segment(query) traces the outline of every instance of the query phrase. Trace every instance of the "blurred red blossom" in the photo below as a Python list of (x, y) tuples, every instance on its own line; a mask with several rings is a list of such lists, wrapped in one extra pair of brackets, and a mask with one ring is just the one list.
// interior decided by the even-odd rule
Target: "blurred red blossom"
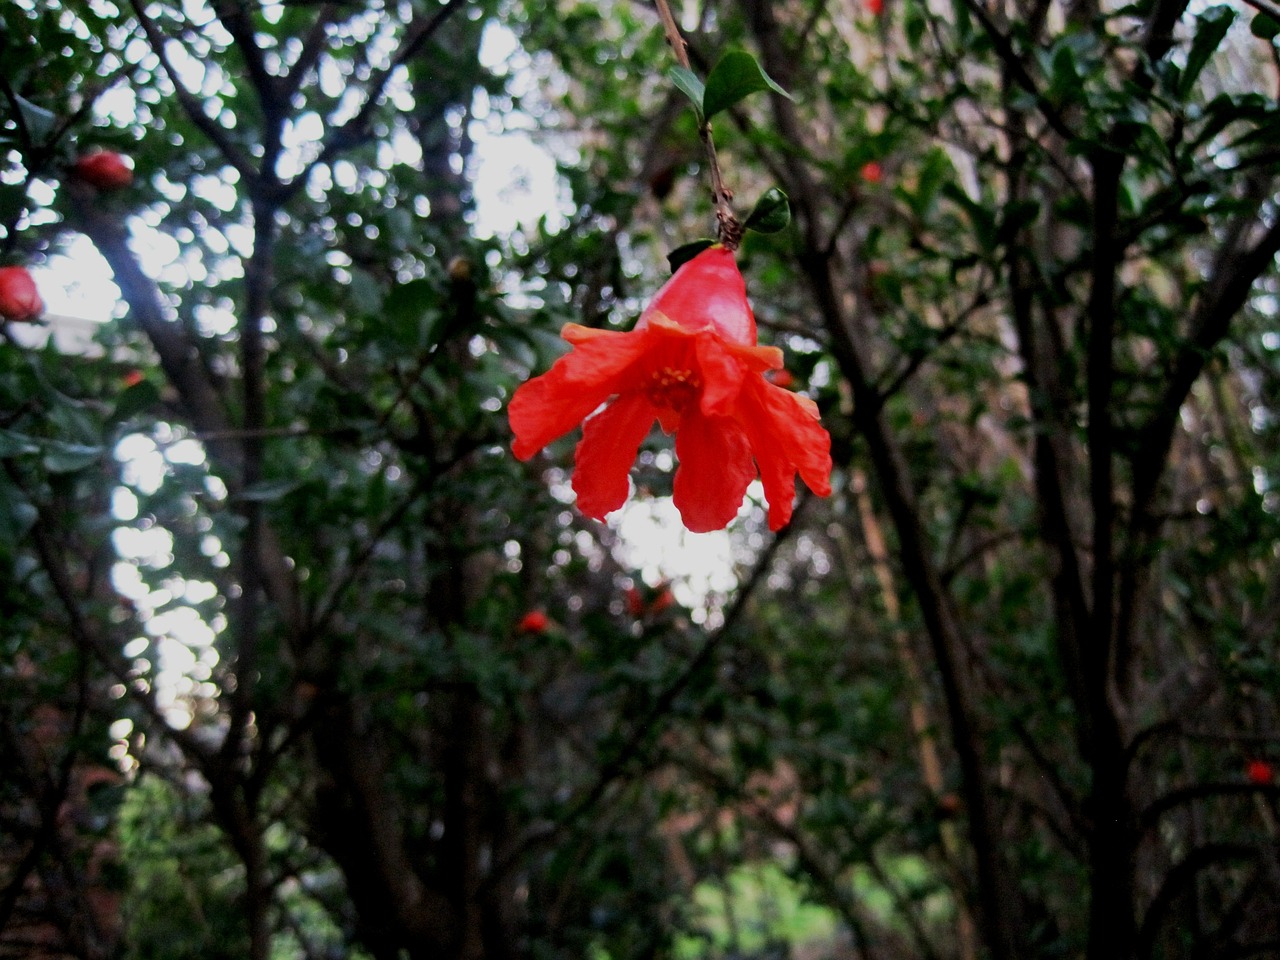
[(75, 162), (71, 170), (77, 178), (99, 190), (106, 191), (123, 189), (131, 185), (133, 180), (133, 172), (129, 160), (115, 151), (97, 150), (82, 155)]
[(524, 615), (519, 622), (518, 626), (519, 632), (532, 633), (542, 633), (546, 631), (550, 623), (548, 616), (542, 610), (531, 610)]
[(0, 267), (0, 316), (12, 321), (34, 321), (44, 312), (44, 305), (33, 279), (26, 268), (18, 266)]

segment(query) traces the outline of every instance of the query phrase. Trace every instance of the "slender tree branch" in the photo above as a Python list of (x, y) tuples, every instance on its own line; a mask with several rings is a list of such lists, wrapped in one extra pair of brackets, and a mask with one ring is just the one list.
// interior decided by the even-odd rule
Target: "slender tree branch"
[(1033, 98), (1039, 111), (1051, 128), (1067, 141), (1075, 139), (1075, 133), (1061, 113), (1040, 91), (1039, 86), (1014, 48), (1011, 39), (997, 26), (984, 4), (978, 0), (963, 0), (964, 4), (978, 21), (992, 43), (993, 48), (1008, 71), (1011, 78)]
[(258, 172), (245, 154), (235, 145), (226, 130), (204, 112), (204, 106), (185, 85), (169, 57), (166, 48), (167, 41), (154, 22), (146, 13), (143, 0), (129, 0), (134, 13), (165, 73), (174, 89), (174, 93), (188, 118), (215, 146), (231, 166), (235, 168), (247, 184), (254, 184), (258, 178)]
[(1273, 800), (1280, 798), (1280, 784), (1256, 784), (1248, 782), (1212, 782), (1195, 784), (1172, 790), (1158, 797), (1139, 812), (1136, 827), (1137, 836), (1141, 837), (1154, 830), (1164, 815), (1181, 806), (1211, 797), (1240, 797), (1254, 795), (1264, 796)]
[(907, 353), (907, 361), (888, 383), (876, 389), (881, 405), (903, 388), (927, 361), (933, 357), (937, 349), (948, 342), (965, 328), (969, 320), (982, 308), (990, 303), (990, 290), (981, 287), (974, 294), (969, 304), (964, 307), (951, 319), (938, 328), (931, 330), (933, 338), (931, 343)]
[(327, 131), (319, 155), (281, 189), (283, 197), (291, 196), (304, 187), (314, 168), (328, 164), (340, 153), (365, 138), (373, 111), (381, 101), (387, 85), (398, 69), (412, 60), (451, 16), (465, 4), (466, 0), (449, 0), (429, 18), (417, 18), (406, 30), (397, 50), (387, 66), (373, 75), (366, 87), (365, 98), (356, 113), (344, 123)]
[[(715, 148), (710, 122), (702, 118), (699, 128), (699, 135), (707, 157), (718, 226), (718, 237), (721, 243), (730, 250), (736, 250), (741, 240), (742, 228), (732, 209), (733, 192), (726, 185)], [(667, 40), (679, 65), (688, 71), (691, 67), (686, 45), (666, 0), (654, 0)]]
[[(223, 397), (208, 377), (196, 350), (179, 325), (166, 319), (162, 296), (155, 282), (145, 274), (129, 247), (127, 230), (123, 222), (102, 208), (92, 190), (70, 181), (63, 186), (74, 195), (75, 225), (94, 243), (112, 269), (114, 278), (129, 309), (129, 317), (143, 331), (156, 351), (165, 374), (178, 393), (184, 411), (197, 432), (209, 437), (205, 447), (232, 495), (241, 493), (244, 449), (236, 439)], [(297, 596), (293, 576), (275, 533), (268, 528), (261, 539), (266, 559), (262, 576), (269, 595), (292, 623), (297, 623)]]
[(1111, 676), (1112, 640), (1115, 632), (1113, 551), (1115, 503), (1114, 486), (1112, 396), (1115, 371), (1114, 355), (1116, 270), (1122, 253), (1116, 237), (1119, 181), (1125, 164), (1124, 154), (1108, 149), (1095, 153), (1091, 162), (1094, 182), (1090, 295), (1087, 308), (1088, 326), (1086, 383), (1088, 418), (1086, 427), (1093, 548), (1091, 635), (1082, 649), (1082, 664), (1089, 687), (1087, 694), (1095, 728), (1110, 711), (1108, 698)]
[(428, 484), (420, 480), (396, 507), (387, 513), (352, 560), (345, 571), (332, 577), (332, 586), (327, 597), (318, 603), (307, 632), (314, 634), (323, 633), (336, 615), (341, 601), (371, 560), (382, 541), (400, 522), (426, 491)]
[(328, 27), (337, 20), (338, 5), (332, 2), (326, 2), (321, 7), (311, 28), (302, 42), (301, 51), (284, 79), (278, 86), (279, 97), (288, 104), (298, 92), (309, 74), (315, 67), (325, 48)]
[[(850, 933), (857, 956), (866, 960), (871, 959), (870, 945), (875, 939), (871, 934), (868, 917), (850, 886), (838, 871), (828, 865), (829, 851), (822, 850), (812, 839), (793, 824), (786, 823), (778, 815), (775, 804), (758, 800), (751, 793), (708, 765), (694, 762), (688, 755), (677, 754), (670, 757), (672, 763), (708, 785), (717, 797), (737, 795), (743, 799), (748, 815), (767, 832), (790, 845), (794, 850), (800, 865), (826, 901), (839, 915)], [(909, 915), (895, 889), (890, 885), (888, 889), (916, 937), (922, 956), (936, 960), (932, 947), (922, 933), (916, 918)], [(868, 867), (872, 858), (868, 855)]]
[[(250, 12), (250, 6), (240, 0), (211, 0), (214, 14), (231, 36), (246, 66), (249, 81), (255, 90), (266, 121), (266, 157), (271, 158), (272, 130), (277, 127), (283, 111), (287, 109), (287, 101), (279, 97), (279, 80), (268, 72), (262, 50), (258, 45)], [(269, 172), (274, 165), (270, 162), (264, 162), (263, 169)], [(280, 147), (276, 138), (275, 149)]]
[[(854, 394), (854, 419), (869, 448), (888, 510), (897, 532), (904, 571), (915, 592), (940, 674), (954, 746), (961, 764), (971, 841), (977, 860), (979, 900), (987, 944), (996, 960), (1011, 960), (1018, 956), (1016, 916), (1019, 898), (999, 843), (996, 813), (981, 754), (972, 678), (966, 663), (966, 647), (952, 596), (943, 587), (930, 550), (903, 455), (876, 402), (877, 394), (867, 362), (870, 351), (857, 317), (850, 315), (836, 286), (833, 257), (823, 254), (824, 238), (818, 222), (820, 192), (804, 164), (789, 168), (792, 199), (804, 240), (802, 262), (817, 308), (832, 337), (833, 352)], [(778, 40), (772, 7), (766, 0), (749, 0), (747, 10), (769, 73), (777, 77), (789, 75), (788, 62)], [(771, 99), (780, 135), (794, 144), (804, 144), (808, 139), (791, 102), (775, 94)]]
[[(243, 422), (241, 489), (250, 491), (263, 479), (264, 431), (266, 427), (265, 386), (264, 379), (265, 349), (262, 329), (271, 288), (275, 242), (275, 208), (265, 201), (254, 200), (254, 248), (245, 268), (246, 299), (239, 326)], [(246, 521), (241, 538), (240, 594), (238, 608), (236, 664), (236, 687), (232, 693), (228, 732), (223, 745), (224, 757), (231, 757), (242, 749), (241, 738), (252, 709), (260, 638), (260, 585), (263, 579), (265, 526), (261, 503), (255, 498), (243, 498), (239, 508)]]
[[(125, 687), (133, 699), (164, 733), (182, 749), (183, 753), (202, 767), (208, 767), (213, 755), (189, 730), (172, 727), (151, 695), (138, 688), (136, 679), (97, 633), (92, 623), (82, 611), (70, 578), (56, 551), (47, 530), (54, 529), (54, 522), (45, 508), (36, 505), (41, 517), (29, 533), (43, 569), (66, 616), (70, 632), (80, 649), (88, 651)], [(6, 464), (11, 479), (21, 487), (21, 480), (10, 464)]]
[(801, 499), (791, 523), (773, 538), (758, 557), (749, 577), (740, 587), (720, 626), (706, 637), (701, 647), (682, 670), (653, 699), (650, 707), (632, 729), (626, 740), (607, 760), (600, 764), (593, 782), (551, 826), (532, 833), (512, 850), (504, 861), (500, 862), (485, 881), (486, 885), (496, 883), (532, 849), (548, 842), (589, 813), (599, 804), (615, 781), (625, 774), (677, 699), (695, 677), (709, 666), (716, 651), (729, 636), (755, 591), (764, 580), (778, 550), (798, 526), (797, 521), (809, 500)]
[(1234, 224), (1227, 239), (1220, 247), (1209, 279), (1192, 315), (1189, 335), (1174, 363), (1172, 373), (1152, 416), (1141, 432), (1139, 446), (1134, 458), (1134, 514), (1148, 510), (1166, 466), (1174, 432), (1182, 405), (1216, 347), (1227, 334), (1232, 320), (1246, 303), (1254, 282), (1273, 265), (1280, 248), (1280, 217), (1275, 221), (1251, 248), (1242, 249), (1249, 227), (1258, 225), (1256, 219), (1248, 216)]
[(1137, 943), (1138, 956), (1151, 956), (1162, 925), (1179, 894), (1195, 881), (1201, 872), (1217, 863), (1252, 859), (1258, 856), (1259, 851), (1256, 846), (1230, 843), (1209, 843), (1192, 848), (1169, 870), (1144, 913), (1138, 932)]

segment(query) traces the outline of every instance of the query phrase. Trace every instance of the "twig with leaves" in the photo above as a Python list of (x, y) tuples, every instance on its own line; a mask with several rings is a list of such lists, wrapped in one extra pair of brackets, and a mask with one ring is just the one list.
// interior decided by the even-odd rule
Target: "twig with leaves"
[[(699, 109), (699, 135), (708, 159), (720, 242), (731, 250), (736, 250), (741, 240), (743, 229), (732, 208), (733, 192), (726, 186), (717, 154), (709, 118)], [(686, 45), (666, 0), (654, 0), (668, 42), (679, 65), (689, 76), (693, 76)]]

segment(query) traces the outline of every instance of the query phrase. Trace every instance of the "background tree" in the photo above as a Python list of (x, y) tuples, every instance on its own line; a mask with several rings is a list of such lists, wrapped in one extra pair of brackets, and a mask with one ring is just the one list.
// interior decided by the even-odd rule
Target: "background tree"
[[(130, 3), (16, 0), (0, 12), (0, 266), (51, 265), (40, 286), (63, 283), (86, 238), (111, 267), (123, 304), (89, 348), (63, 354), (8, 320), (0, 350), (0, 819), (0, 950), (14, 955), (488, 957), (811, 955), (940, 958), (1264, 956), (1280, 949), (1277, 756), (1276, 363), (1279, 11), (1272, 4), (891, 2), (690, 3), (676, 6), (694, 75), (704, 78), (728, 49), (747, 49), (794, 98), (762, 92), (711, 118), (738, 215), (771, 186), (789, 194), (794, 225), (775, 235), (748, 234), (739, 256), (760, 323), (833, 432), (838, 489), (774, 537), (755, 502), (732, 529), (738, 585), (722, 599), (640, 577), (615, 529), (579, 518), (565, 501), (569, 440), (524, 466), (511, 458), (503, 405), (517, 384), (557, 357), (563, 321), (624, 328), (663, 279), (666, 252), (715, 228), (697, 115), (668, 73), (675, 60), (647, 3)], [(558, 216), (488, 240), (472, 191), (479, 124), (528, 129), (559, 161)], [(654, 436), (636, 474), (640, 501), (670, 494), (672, 456)], [(132, 182), (80, 164), (92, 147), (128, 155)]]

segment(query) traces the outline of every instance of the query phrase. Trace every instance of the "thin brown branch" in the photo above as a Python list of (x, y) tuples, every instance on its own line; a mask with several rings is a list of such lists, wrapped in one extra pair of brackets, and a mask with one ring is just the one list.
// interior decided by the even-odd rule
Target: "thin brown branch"
[[(58, 556), (48, 532), (55, 524), (46, 509), (38, 505), (39, 518), (29, 534), (43, 569), (65, 614), (70, 633), (79, 648), (89, 653), (108, 670), (163, 733), (182, 749), (183, 753), (203, 768), (213, 759), (210, 751), (189, 730), (172, 727), (148, 691), (141, 690), (131, 671), (97, 633), (89, 619), (81, 609), (70, 575)], [(11, 465), (6, 464), (12, 480), (21, 487), (21, 479)]]
[(1014, 48), (1011, 39), (996, 25), (984, 4), (977, 0), (963, 0), (992, 43), (992, 47), (1016, 83), (1032, 97), (1039, 111), (1051, 128), (1067, 141), (1075, 139), (1074, 132), (1059, 110), (1050, 103), (1040, 90), (1039, 86)]
[(1137, 836), (1144, 836), (1156, 827), (1163, 816), (1179, 807), (1196, 801), (1213, 797), (1241, 797), (1255, 795), (1263, 796), (1273, 800), (1280, 799), (1280, 784), (1269, 783), (1261, 784), (1242, 781), (1199, 783), (1172, 790), (1157, 798), (1139, 813), (1136, 825)]
[(258, 172), (249, 159), (232, 141), (227, 130), (205, 113), (203, 104), (184, 84), (168, 55), (166, 48), (167, 41), (154, 22), (147, 14), (142, 0), (129, 0), (134, 13), (165, 73), (174, 89), (174, 93), (188, 118), (217, 148), (229, 164), (235, 168), (248, 185), (258, 181)]
[[(155, 282), (145, 274), (129, 246), (125, 223), (101, 207), (92, 191), (70, 180), (64, 187), (74, 195), (75, 225), (92, 241), (109, 264), (129, 310), (129, 319), (138, 325), (157, 352), (162, 369), (177, 392), (184, 412), (197, 433), (211, 438), (205, 445), (211, 460), (232, 495), (241, 492), (244, 449), (234, 438), (235, 429), (226, 411), (226, 400), (208, 377), (195, 346), (179, 325), (166, 319), (161, 292)], [(291, 623), (297, 623), (297, 595), (291, 570), (275, 534), (268, 528), (260, 543), (264, 554), (264, 584), (269, 594)]]
[[(779, 816), (774, 805), (759, 800), (718, 772), (703, 764), (696, 764), (686, 755), (671, 756), (672, 761), (687, 772), (709, 784), (718, 796), (743, 796), (749, 816), (764, 829), (793, 848), (800, 866), (826, 902), (838, 913), (849, 931), (857, 957), (868, 960), (873, 956), (869, 946), (875, 940), (869, 928), (872, 921), (847, 882), (838, 871), (829, 866), (823, 850), (792, 824), (784, 822)], [(923, 957), (935, 957), (930, 944), (919, 933), (919, 924), (911, 916), (910, 925), (918, 940)], [(895, 900), (902, 913), (902, 902)], [(891, 893), (896, 893), (896, 889), (889, 887)]]
[(337, 612), (339, 603), (371, 560), (381, 542), (400, 522), (425, 491), (427, 484), (420, 480), (395, 508), (389, 511), (356, 554), (344, 572), (334, 572), (331, 576), (332, 586), (327, 597), (318, 603), (307, 632), (311, 634), (323, 633)]
[(876, 389), (880, 398), (879, 402), (883, 403), (903, 388), (927, 361), (933, 357), (935, 350), (944, 345), (964, 329), (968, 321), (981, 309), (990, 303), (991, 291), (985, 287), (977, 290), (968, 304), (941, 327), (930, 331), (933, 336), (932, 342), (907, 354), (907, 361), (889, 383)]
[[(278, 89), (279, 81), (267, 71), (262, 49), (258, 45), (250, 15), (250, 7), (239, 0), (213, 0), (212, 5), (215, 15), (229, 33), (245, 64), (249, 80), (255, 90), (268, 127), (267, 136), (271, 137), (271, 128), (277, 126), (281, 111), (287, 108), (287, 100), (280, 99)], [(270, 170), (272, 164), (266, 163), (263, 168)], [(266, 156), (272, 156), (269, 148)]]
[[(712, 193), (718, 225), (718, 237), (721, 243), (730, 250), (736, 250), (741, 240), (742, 226), (732, 209), (733, 192), (726, 185), (718, 158), (710, 122), (703, 117), (699, 127), (699, 135), (707, 157), (712, 185)], [(679, 65), (687, 70), (692, 70), (686, 45), (666, 0), (654, 0), (669, 45)]]
[(1280, 249), (1280, 217), (1268, 228), (1254, 246), (1244, 249), (1244, 240), (1250, 227), (1259, 225), (1255, 218), (1245, 218), (1233, 225), (1228, 238), (1220, 247), (1210, 278), (1192, 316), (1189, 335), (1174, 364), (1172, 373), (1154, 414), (1142, 432), (1138, 451), (1134, 458), (1134, 513), (1148, 509), (1166, 465), (1174, 431), (1183, 402), (1204, 369), (1214, 349), (1228, 333), (1231, 322), (1245, 304), (1254, 283), (1273, 264)]
[(331, 2), (322, 5), (315, 20), (302, 43), (301, 51), (284, 79), (279, 86), (279, 96), (287, 104), (299, 90), (310, 72), (316, 65), (324, 49), (328, 27), (336, 21), (338, 6)]
[(709, 666), (715, 653), (732, 634), (733, 629), (756, 590), (765, 579), (779, 548), (799, 526), (797, 522), (809, 501), (808, 497), (801, 498), (792, 521), (770, 541), (757, 559), (748, 578), (739, 588), (719, 627), (706, 636), (703, 643), (684, 668), (653, 698), (651, 706), (634, 726), (624, 742), (608, 759), (599, 764), (594, 780), (553, 824), (529, 834), (522, 843), (517, 844), (503, 861), (499, 862), (485, 882), (487, 886), (497, 883), (530, 851), (551, 841), (563, 831), (589, 813), (604, 799), (610, 787), (623, 776), (650, 739), (679, 696), (699, 673)]
[[(961, 764), (971, 843), (976, 856), (981, 917), (987, 944), (996, 960), (1011, 960), (1018, 956), (1018, 894), (1000, 843), (998, 820), (982, 757), (981, 735), (977, 727), (974, 681), (965, 657), (967, 646), (954, 600), (941, 582), (903, 452), (876, 402), (877, 394), (868, 361), (871, 353), (865, 332), (865, 303), (848, 310), (837, 280), (835, 257), (824, 254), (819, 214), (825, 203), (818, 185), (803, 164), (793, 167), (792, 197), (803, 240), (801, 260), (817, 310), (831, 334), (833, 353), (854, 395), (854, 420), (867, 443), (888, 512), (895, 527), (904, 572), (916, 595), (939, 671), (954, 746)], [(772, 4), (762, 0), (750, 0), (745, 6), (768, 71), (777, 78), (790, 73), (787, 55), (780, 41)], [(780, 136), (798, 145), (809, 140), (792, 103), (776, 94), (771, 99)]]
[(386, 67), (374, 73), (367, 86), (364, 100), (355, 114), (344, 123), (329, 130), (324, 139), (319, 155), (281, 189), (284, 197), (295, 193), (304, 186), (315, 168), (329, 163), (341, 152), (362, 141), (366, 137), (372, 112), (381, 102), (387, 85), (397, 70), (411, 60), (457, 10), (463, 6), (466, 0), (448, 0), (432, 17), (413, 21), (406, 30), (397, 50)]

